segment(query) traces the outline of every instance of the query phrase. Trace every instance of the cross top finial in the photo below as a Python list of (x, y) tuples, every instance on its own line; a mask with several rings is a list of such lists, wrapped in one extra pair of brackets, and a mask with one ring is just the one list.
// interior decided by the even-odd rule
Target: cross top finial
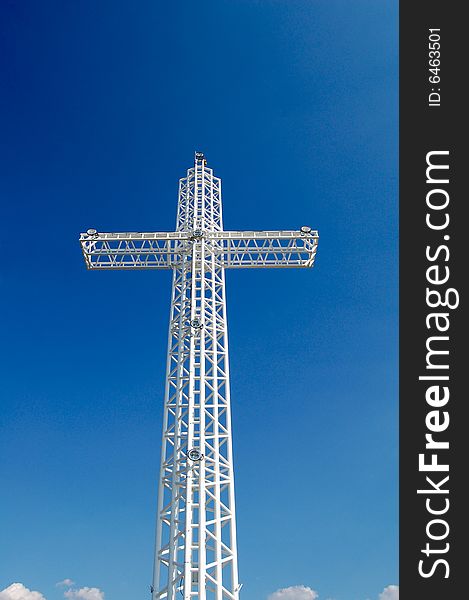
[(195, 154), (195, 164), (196, 166), (201, 164), (205, 165), (207, 161), (206, 160), (205, 156), (202, 152), (198, 151), (196, 151)]

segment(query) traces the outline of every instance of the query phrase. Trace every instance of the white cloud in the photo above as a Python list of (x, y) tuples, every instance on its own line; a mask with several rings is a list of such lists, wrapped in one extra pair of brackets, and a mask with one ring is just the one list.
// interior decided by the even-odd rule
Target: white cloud
[(56, 587), (69, 587), (73, 586), (75, 582), (69, 578), (64, 579), (64, 580), (57, 583), (56, 582)]
[(385, 587), (383, 591), (379, 596), (379, 600), (399, 600), (399, 586), (394, 585), (390, 585), (386, 587)]
[[(310, 588), (302, 585), (300, 586), (293, 586), (286, 588), (280, 589), (275, 592), (269, 596), (268, 600), (316, 600), (318, 597), (318, 593)], [(386, 597), (384, 600), (388, 600)]]
[(8, 587), (1, 591), (0, 592), (0, 600), (45, 600), (44, 596), (39, 592), (30, 590), (20, 583), (13, 583)]
[(104, 592), (94, 587), (92, 588), (86, 587), (79, 589), (73, 589), (69, 590), (64, 593), (64, 597), (73, 600), (104, 600)]

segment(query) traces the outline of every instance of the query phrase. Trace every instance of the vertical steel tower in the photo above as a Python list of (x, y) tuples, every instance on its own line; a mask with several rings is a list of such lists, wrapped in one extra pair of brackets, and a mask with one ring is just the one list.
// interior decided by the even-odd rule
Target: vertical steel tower
[(249, 267), (313, 267), (319, 234), (308, 226), (296, 231), (224, 231), (222, 221), (221, 180), (213, 175), (202, 153), (196, 152), (194, 165), (180, 181), (176, 232), (165, 233), (99, 233), (92, 228), (79, 237), (87, 269), (173, 269), (173, 280), (169, 330), (160, 478), (159, 482), (156, 545), (152, 599), (185, 600), (238, 600), (240, 587), (238, 580), (228, 352), (225, 288), (225, 269)]

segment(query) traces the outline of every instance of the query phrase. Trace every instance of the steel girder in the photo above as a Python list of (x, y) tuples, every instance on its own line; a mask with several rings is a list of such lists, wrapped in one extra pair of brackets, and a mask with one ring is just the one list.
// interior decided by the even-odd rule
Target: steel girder
[[(314, 231), (306, 234), (299, 231), (226, 231), (216, 232), (204, 231), (203, 235), (206, 253), (213, 256), (218, 266), (223, 268), (294, 267), (312, 267), (317, 248), (318, 234)], [(80, 240), (86, 264), (88, 269), (118, 269), (137, 268), (146, 269), (151, 268), (168, 269), (180, 267), (186, 259), (192, 255), (195, 240), (193, 231), (172, 233), (116, 233), (82, 234)]]
[(87, 269), (173, 269), (173, 279), (168, 344), (161, 461), (159, 484), (154, 573), (151, 600), (193, 600), (239, 600), (235, 507), (225, 286), (225, 268), (312, 267), (317, 249), (318, 233), (306, 226), (297, 231), (223, 231), (221, 182), (206, 165), (203, 155), (196, 153), (195, 164), (180, 181), (176, 232), (163, 233), (100, 233), (93, 229), (79, 236)]

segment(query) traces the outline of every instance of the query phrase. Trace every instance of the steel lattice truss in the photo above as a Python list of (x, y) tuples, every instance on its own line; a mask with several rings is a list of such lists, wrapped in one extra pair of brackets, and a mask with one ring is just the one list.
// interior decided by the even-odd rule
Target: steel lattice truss
[[(226, 268), (253, 267), (312, 267), (317, 243), (317, 232), (303, 233), (299, 231), (205, 231), (203, 240), (206, 254), (212, 256), (217, 266)], [(179, 268), (187, 257), (192, 255), (194, 240), (192, 231), (181, 231), (174, 233), (106, 233), (89, 235), (83, 233), (80, 240), (88, 269), (165, 268)]]
[(79, 237), (87, 269), (136, 269), (173, 268), (173, 281), (168, 346), (161, 466), (159, 485), (156, 545), (152, 600), (168, 599), (239, 600), (234, 485), (232, 451), (228, 349), (224, 269), (244, 267), (313, 267), (318, 239), (318, 233), (305, 226), (298, 231), (223, 231), (222, 222), (221, 182), (206, 165), (203, 155), (196, 152), (195, 164), (180, 181), (176, 232), (167, 233), (101, 233), (91, 230)]

